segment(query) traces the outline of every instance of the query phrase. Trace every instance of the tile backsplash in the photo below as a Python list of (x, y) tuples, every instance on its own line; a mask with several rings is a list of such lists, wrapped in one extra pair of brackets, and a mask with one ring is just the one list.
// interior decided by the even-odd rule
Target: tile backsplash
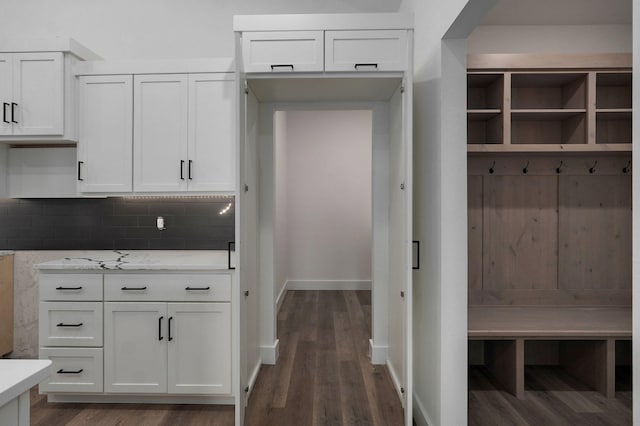
[[(234, 240), (234, 197), (157, 197), (142, 198), (49, 199), (0, 199), (0, 250), (92, 250), (125, 249), (179, 249), (194, 250), (227, 249), (227, 242)], [(163, 216), (166, 229), (161, 231), (156, 228), (156, 216)], [(231, 207), (226, 213), (220, 214), (230, 203)]]

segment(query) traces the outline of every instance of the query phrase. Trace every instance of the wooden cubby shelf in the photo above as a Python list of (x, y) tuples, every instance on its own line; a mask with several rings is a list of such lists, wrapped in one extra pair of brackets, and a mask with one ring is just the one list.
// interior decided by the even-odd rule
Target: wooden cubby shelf
[[(603, 68), (603, 63), (611, 58), (602, 54), (602, 60), (596, 60), (593, 68), (587, 68), (588, 60), (578, 61), (574, 71), (564, 59), (547, 57), (549, 67), (538, 69), (517, 66), (516, 59), (505, 61), (514, 65), (512, 69), (491, 68), (470, 70), (467, 77), (468, 89), (467, 121), (468, 125), (468, 152), (474, 153), (531, 152), (630, 152), (632, 142), (632, 110), (631, 103), (632, 75), (628, 58), (611, 62), (611, 69)], [(491, 60), (474, 58), (473, 63), (490, 66)]]

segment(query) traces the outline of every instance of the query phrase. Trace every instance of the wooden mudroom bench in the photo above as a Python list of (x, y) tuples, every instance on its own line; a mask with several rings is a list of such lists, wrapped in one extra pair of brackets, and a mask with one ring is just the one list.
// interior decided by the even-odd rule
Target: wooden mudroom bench
[(505, 389), (520, 399), (524, 399), (525, 381), (525, 342), (535, 340), (551, 340), (558, 341), (558, 358), (561, 364), (569, 373), (609, 398), (613, 398), (615, 394), (616, 341), (630, 340), (632, 335), (631, 307), (538, 307), (477, 306), (469, 308), (468, 325), (468, 340), (484, 340), (484, 353), (487, 367)]

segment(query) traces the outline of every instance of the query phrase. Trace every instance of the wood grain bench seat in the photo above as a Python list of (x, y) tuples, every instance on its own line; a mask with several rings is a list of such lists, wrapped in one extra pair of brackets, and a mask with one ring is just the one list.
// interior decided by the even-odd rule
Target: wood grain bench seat
[(485, 340), (485, 362), (487, 367), (506, 389), (520, 399), (524, 399), (524, 388), (525, 340), (559, 340), (559, 362), (571, 374), (611, 399), (615, 396), (615, 348), (616, 340), (630, 340), (632, 333), (631, 307), (519, 307), (483, 306), (469, 308), (468, 317), (468, 336), (470, 340)]

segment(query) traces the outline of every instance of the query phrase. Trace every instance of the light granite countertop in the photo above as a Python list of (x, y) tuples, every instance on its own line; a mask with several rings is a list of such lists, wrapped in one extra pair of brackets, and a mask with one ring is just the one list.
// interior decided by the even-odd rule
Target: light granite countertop
[[(121, 250), (88, 251), (75, 254), (71, 257), (67, 257), (34, 265), (34, 269), (43, 270), (200, 270), (229, 270), (228, 250), (191, 251), (179, 251), (175, 250), (159, 251), (134, 250), (130, 251)], [(235, 253), (231, 252), (231, 265), (235, 266)]]
[(0, 250), (0, 256), (14, 255), (14, 251)]

